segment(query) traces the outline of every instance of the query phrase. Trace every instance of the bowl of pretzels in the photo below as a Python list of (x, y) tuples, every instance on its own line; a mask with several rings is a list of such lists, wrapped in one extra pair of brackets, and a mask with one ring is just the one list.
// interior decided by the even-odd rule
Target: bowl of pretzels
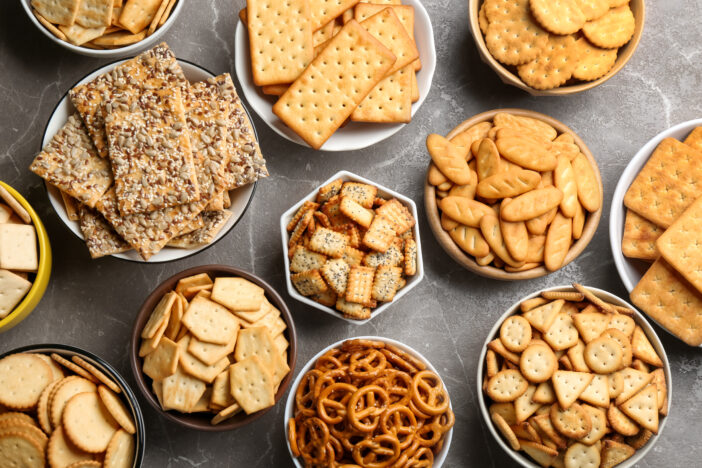
[(296, 467), (327, 466), (333, 463), (360, 466), (442, 466), (450, 447), (455, 419), (447, 389), (437, 371), (421, 354), (404, 344), (388, 338), (364, 336), (334, 343), (322, 350), (307, 363), (297, 377), (288, 396), (284, 416), (285, 435), (290, 455)]

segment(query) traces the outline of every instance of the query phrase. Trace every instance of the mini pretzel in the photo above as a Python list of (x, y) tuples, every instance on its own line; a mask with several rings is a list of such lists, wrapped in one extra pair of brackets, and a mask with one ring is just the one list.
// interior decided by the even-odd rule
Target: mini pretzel
[(366, 379), (378, 377), (385, 368), (387, 364), (387, 360), (384, 354), (374, 348), (370, 350), (362, 351), (358, 351), (352, 354), (351, 357), (348, 371), (350, 376), (355, 379), (356, 378)]
[(316, 381), (322, 374), (322, 372), (318, 370), (311, 370), (303, 376), (299, 385), (296, 390), (295, 397), (296, 410), (301, 413), (307, 416), (314, 416), (315, 413), (314, 408), (314, 389)]
[(354, 393), (358, 390), (355, 386), (346, 383), (338, 382), (327, 387), (321, 392), (317, 401), (317, 412), (320, 418), (326, 423), (332, 425), (342, 421), (346, 414), (346, 408), (348, 401)]
[(364, 432), (372, 432), (377, 426), (379, 422), (379, 417), (388, 405), (389, 398), (387, 393), (382, 387), (375, 385), (369, 385), (357, 390), (351, 397), (348, 403), (347, 409), (349, 420), (352, 426), (358, 430)]
[(367, 439), (355, 445), (353, 452), (353, 459), (360, 465), (365, 468), (382, 468), (390, 466), (400, 455), (400, 444), (397, 438), (391, 434), (382, 434), (371, 439)]
[(426, 370), (418, 373), (414, 376), (412, 383), (413, 394), (412, 395), (412, 400), (423, 413), (434, 416), (443, 413), (448, 407), (449, 403), (448, 396), (441, 381), (436, 374)]

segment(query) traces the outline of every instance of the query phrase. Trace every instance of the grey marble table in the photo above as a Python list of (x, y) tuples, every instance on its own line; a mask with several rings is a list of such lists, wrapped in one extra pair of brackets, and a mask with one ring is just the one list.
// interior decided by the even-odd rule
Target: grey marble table
[[(594, 90), (570, 97), (535, 98), (502, 84), (479, 59), (468, 28), (466, 1), (429, 0), (425, 2), (434, 26), (438, 63), (430, 95), (411, 123), (389, 139), (373, 147), (351, 153), (319, 153), (287, 142), (270, 130), (259, 118), (253, 117), (272, 177), (259, 183), (252, 205), (236, 228), (213, 248), (182, 261), (158, 265), (135, 264), (109, 258), (92, 262), (83, 244), (62, 224), (49, 205), (41, 180), (26, 169), (39, 147), (43, 128), (54, 105), (73, 83), (103, 63), (94, 59), (73, 55), (49, 42), (33, 27), (16, 0), (0, 1), (0, 178), (20, 190), (39, 212), (50, 234), (55, 263), (49, 287), (39, 307), (18, 327), (0, 336), (0, 352), (31, 343), (59, 342), (83, 347), (109, 360), (133, 384), (127, 357), (128, 341), (135, 313), (149, 291), (163, 279), (187, 267), (209, 263), (231, 264), (254, 272), (273, 284), (288, 302), (297, 323), (300, 365), (333, 341), (360, 334), (382, 335), (402, 341), (424, 353), (440, 372), (449, 389), (456, 414), (455, 434), (446, 466), (508, 466), (511, 462), (492, 439), (479, 413), (475, 379), (478, 354), (489, 329), (506, 308), (521, 297), (539, 288), (577, 281), (627, 297), (613, 264), (608, 238), (609, 202), (622, 169), (648, 139), (674, 124), (702, 116), (701, 0), (649, 1), (644, 36), (634, 57), (616, 77)], [(445, 133), (470, 115), (497, 107), (521, 107), (547, 113), (571, 126), (586, 142), (598, 160), (605, 187), (605, 210), (598, 232), (587, 250), (574, 263), (547, 277), (524, 282), (506, 283), (483, 279), (465, 271), (448, 257), (435, 241), (424, 217), (422, 195), (427, 159), (423, 141), (429, 132)], [(426, 276), (423, 282), (381, 316), (364, 326), (349, 325), (292, 300), (286, 292), (277, 218), (289, 205), (340, 169), (348, 169), (412, 197), (419, 206)], [(250, 426), (234, 432), (213, 435), (188, 431), (165, 422), (141, 399), (148, 429), (145, 467), (290, 466), (282, 428), (283, 402)], [(689, 348), (658, 328), (672, 365), (673, 394), (672, 409), (664, 434), (640, 466), (699, 466), (702, 455), (702, 350)], [(236, 14), (245, 0), (190, 1), (165, 38), (180, 58), (192, 60), (215, 72), (233, 72), (233, 45)]]

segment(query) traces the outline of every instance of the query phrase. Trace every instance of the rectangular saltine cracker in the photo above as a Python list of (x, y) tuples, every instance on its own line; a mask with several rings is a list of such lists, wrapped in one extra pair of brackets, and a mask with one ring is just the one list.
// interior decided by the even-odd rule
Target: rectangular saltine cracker
[(642, 217), (631, 210), (627, 210), (625, 221), (624, 232), (622, 240), (622, 253), (626, 256), (632, 258), (637, 258), (645, 260), (655, 260), (660, 254), (656, 246), (656, 241), (665, 230)]
[(135, 34), (145, 29), (152, 21), (163, 0), (127, 0), (122, 9), (119, 19), (120, 24), (129, 31)]
[(0, 319), (5, 318), (22, 299), (32, 286), (31, 282), (7, 270), (0, 269)]
[(657, 247), (664, 259), (694, 286), (702, 294), (702, 242), (700, 242), (700, 234), (702, 230), (702, 196), (691, 205), (682, 214), (661, 236), (656, 242)]
[(414, 72), (410, 64), (388, 76), (378, 83), (351, 114), (351, 120), (361, 122), (396, 123), (407, 123), (411, 122), (412, 100), (412, 76)]
[(79, 8), (75, 19), (76, 23), (85, 28), (98, 28), (110, 26), (112, 18), (113, 6), (113, 0), (81, 0)]
[(354, 7), (358, 2), (358, 0), (310, 0), (310, 10), (312, 31), (315, 31), (321, 28), (332, 20), (340, 16), (346, 11)]
[(401, 69), (415, 61), (419, 56), (416, 46), (413, 39), (409, 35), (393, 9), (389, 7), (363, 21), (361, 25), (393, 53), (396, 57), (396, 61), (387, 73), (391, 74)]

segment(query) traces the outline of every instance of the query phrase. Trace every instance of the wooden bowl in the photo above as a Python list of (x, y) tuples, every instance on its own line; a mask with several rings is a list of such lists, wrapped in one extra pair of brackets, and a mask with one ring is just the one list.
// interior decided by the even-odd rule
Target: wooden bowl
[(260, 278), (240, 269), (224, 265), (204, 265), (185, 270), (169, 278), (159, 285), (147, 298), (139, 311), (133, 327), (130, 348), (130, 361), (135, 380), (140, 391), (149, 404), (163, 417), (181, 426), (191, 429), (210, 432), (220, 432), (233, 430), (246, 425), (257, 419), (270, 410), (273, 406), (249, 415), (243, 412), (217, 425), (213, 425), (209, 422), (214, 417), (214, 413), (202, 413), (186, 414), (175, 411), (164, 411), (161, 407), (151, 388), (151, 379), (142, 372), (143, 359), (138, 356), (141, 339), (141, 332), (155, 306), (167, 291), (174, 290), (178, 281), (183, 278), (202, 273), (207, 273), (213, 279), (218, 276), (232, 276), (244, 278), (264, 289), (267, 299), (281, 312), (281, 316), (288, 327), (284, 332), (289, 343), (288, 354), (288, 363), (290, 370), (281, 383), (275, 395), (275, 405), (283, 397), (292, 379), (296, 361), (296, 333), (294, 323), (289, 310), (280, 295), (268, 284)]
[(490, 66), (504, 83), (517, 87), (535, 96), (549, 95), (550, 96), (575, 94), (595, 87), (605, 82), (622, 69), (634, 53), (642, 36), (645, 20), (645, 8), (643, 0), (630, 0), (629, 5), (636, 22), (634, 34), (631, 40), (619, 49), (615, 63), (611, 70), (601, 78), (591, 81), (577, 81), (573, 84), (568, 84), (548, 90), (537, 90), (524, 83), (519, 76), (492, 56), (487, 48), (484, 37), (480, 29), (478, 18), (479, 8), (483, 0), (468, 0), (469, 21), (472, 34), (482, 60)]
[[(510, 272), (491, 266), (482, 266), (477, 263), (474, 258), (464, 252), (441, 226), (440, 214), (437, 206), (435, 188), (425, 180), (424, 198), (425, 202), (425, 209), (432, 232), (444, 251), (465, 268), (475, 273), (485, 277), (506, 281), (532, 279), (552, 273), (543, 266), (520, 272)], [(488, 111), (476, 115), (458, 125), (446, 137), (450, 139), (474, 125), (484, 121), (491, 121), (497, 113), (505, 112), (520, 116), (530, 117), (544, 121), (556, 129), (559, 133), (569, 133), (572, 137), (593, 168), (598, 182), (600, 193), (604, 194), (601, 177), (597, 163), (592, 154), (580, 137), (563, 123), (549, 116), (529, 110), (508, 108)], [(561, 267), (565, 266), (576, 258), (588, 245), (595, 233), (601, 217), (602, 211), (602, 206), (595, 212), (587, 215), (582, 235), (571, 247)]]

